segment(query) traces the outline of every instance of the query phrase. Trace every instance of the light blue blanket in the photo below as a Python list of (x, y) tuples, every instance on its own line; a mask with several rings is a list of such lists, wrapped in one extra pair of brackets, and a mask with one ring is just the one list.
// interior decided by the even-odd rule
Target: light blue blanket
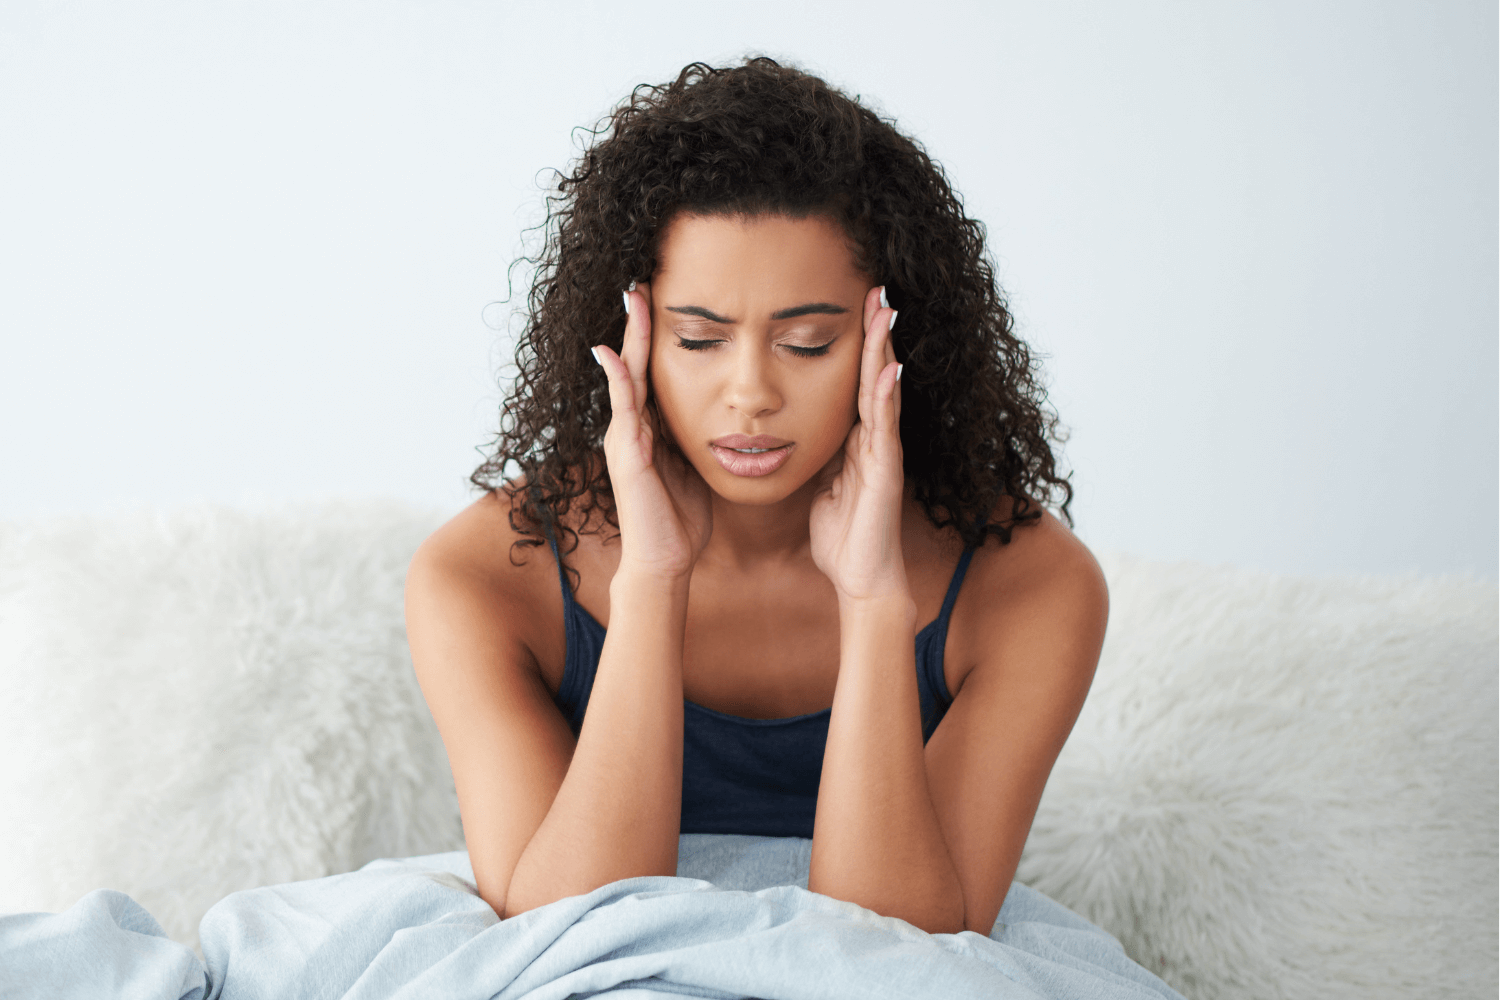
[(630, 878), (501, 921), (475, 891), (466, 852), (372, 862), (354, 873), (233, 893), (210, 909), (199, 926), (204, 961), (186, 946), (166, 938), (156, 920), (123, 892), (96, 890), (62, 913), (0, 916), (0, 996), (148, 1000), (291, 1000), (295, 998), (521, 998), (554, 1000), (607, 992), (624, 1000), (679, 995), (721, 998), (902, 998), (1180, 998), (1163, 982), (1127, 957), (1116, 939), (1036, 891), (1015, 883), (988, 938), (974, 932), (929, 935), (906, 923), (805, 889), (810, 841), (801, 838), (683, 835), (677, 877)]

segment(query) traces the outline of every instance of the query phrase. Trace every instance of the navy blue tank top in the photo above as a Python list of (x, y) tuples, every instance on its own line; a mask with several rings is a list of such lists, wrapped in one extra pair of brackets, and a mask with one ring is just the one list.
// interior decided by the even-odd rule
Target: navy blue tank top
[[(683, 777), (680, 832), (811, 837), (831, 708), (803, 715), (770, 719), (753, 719), (722, 713), (684, 699)], [(576, 737), (580, 732), (607, 630), (575, 600), (550, 526), (547, 539), (557, 562), (563, 597), (566, 644), (564, 676), (554, 700)], [(943, 674), (943, 657), (950, 615), (974, 551), (971, 547), (961, 555), (937, 617), (915, 635), (918, 686), (924, 745), (952, 703)]]

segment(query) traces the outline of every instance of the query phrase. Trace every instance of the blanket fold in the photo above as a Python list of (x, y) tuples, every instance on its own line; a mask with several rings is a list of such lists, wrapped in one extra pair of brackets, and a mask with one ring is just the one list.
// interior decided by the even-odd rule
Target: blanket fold
[[(930, 935), (905, 922), (789, 884), (758, 885), (802, 872), (806, 843), (797, 838), (726, 838), (692, 834), (683, 838), (678, 875), (628, 878), (502, 921), (476, 893), (465, 852), (375, 861), (353, 873), (232, 893), (207, 912), (199, 928), (204, 958), (165, 937), (156, 921), (127, 895), (101, 888), (63, 913), (0, 916), (0, 993), (7, 997), (122, 997), (170, 1000), (242, 1000), (345, 997), (351, 1000), (415, 1000), (428, 997), (557, 1000), (578, 996), (754, 998), (796, 1000), (859, 998), (1175, 998), (1179, 995), (1130, 958), (1112, 936), (1024, 885), (1014, 884), (990, 937), (971, 932)], [(693, 873), (717, 873), (717, 882)]]

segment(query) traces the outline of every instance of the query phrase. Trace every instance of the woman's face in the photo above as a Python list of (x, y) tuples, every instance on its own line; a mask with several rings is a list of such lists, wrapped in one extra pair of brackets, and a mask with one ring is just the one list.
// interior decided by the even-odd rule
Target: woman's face
[(797, 220), (779, 216), (731, 217), (679, 215), (666, 229), (649, 291), (652, 307), (651, 388), (671, 436), (713, 490), (731, 503), (768, 504), (783, 500), (814, 477), (842, 447), (856, 419), (864, 307), (871, 280), (856, 269), (846, 237), (837, 223), (820, 215)]

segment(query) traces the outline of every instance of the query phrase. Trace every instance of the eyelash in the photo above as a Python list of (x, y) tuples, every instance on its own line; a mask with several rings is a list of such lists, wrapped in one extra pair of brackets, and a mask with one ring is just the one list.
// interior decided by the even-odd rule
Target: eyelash
[[(782, 345), (799, 357), (816, 357), (825, 355), (830, 351), (831, 342), (815, 347), (803, 347), (791, 345)], [(689, 340), (679, 336), (679, 346), (687, 350), (694, 351), (704, 350), (723, 341), (715, 340)]]

